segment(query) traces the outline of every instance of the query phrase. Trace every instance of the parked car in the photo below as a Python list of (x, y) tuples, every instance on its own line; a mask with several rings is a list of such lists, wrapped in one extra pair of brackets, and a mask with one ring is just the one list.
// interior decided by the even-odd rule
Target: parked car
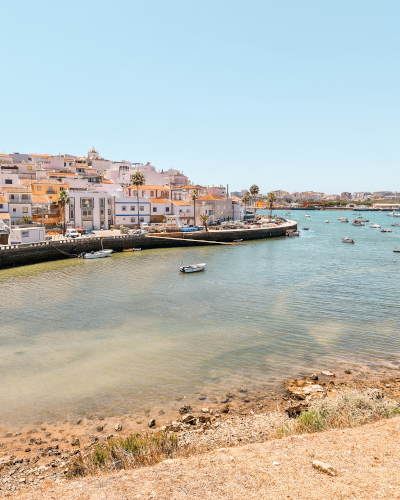
[(68, 228), (66, 231), (65, 236), (68, 238), (76, 238), (80, 237), (80, 234), (76, 229), (72, 228)]
[(90, 237), (97, 236), (95, 232), (94, 231), (89, 229), (86, 229), (80, 234), (84, 237)]
[(131, 229), (130, 231), (129, 229), (127, 234), (132, 235), (138, 235), (145, 234), (146, 232), (145, 230), (141, 229)]

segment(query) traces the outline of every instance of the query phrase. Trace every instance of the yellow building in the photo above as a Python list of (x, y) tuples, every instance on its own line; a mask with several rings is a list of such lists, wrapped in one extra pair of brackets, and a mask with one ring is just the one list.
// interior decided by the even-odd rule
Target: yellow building
[(254, 203), (254, 207), (257, 208), (266, 208), (266, 205), (265, 201), (258, 200)]
[(56, 179), (39, 179), (41, 180), (32, 181), (31, 187), (32, 195), (46, 195), (51, 203), (57, 203), (60, 191), (67, 190), (69, 189), (69, 182), (62, 182)]

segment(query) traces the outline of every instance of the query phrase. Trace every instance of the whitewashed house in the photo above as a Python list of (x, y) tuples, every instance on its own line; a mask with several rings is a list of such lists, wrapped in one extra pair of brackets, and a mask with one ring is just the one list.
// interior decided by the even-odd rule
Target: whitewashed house
[(143, 222), (150, 223), (150, 213), (151, 207), (150, 200), (146, 197), (139, 196), (139, 204), (136, 196), (125, 196), (120, 198), (115, 198), (114, 202), (115, 206), (115, 224), (130, 227), (137, 226)]
[(93, 229), (97, 230), (104, 229), (108, 229), (113, 222), (113, 198), (110, 194), (91, 191), (68, 190), (68, 195), (70, 199), (70, 203), (66, 207), (66, 223), (71, 227), (83, 227), (87, 229)]
[(32, 217), (32, 196), (30, 188), (24, 187), (8, 187), (3, 186), (3, 193), (6, 197), (10, 216), (12, 225), (17, 224), (20, 219), (25, 216)]

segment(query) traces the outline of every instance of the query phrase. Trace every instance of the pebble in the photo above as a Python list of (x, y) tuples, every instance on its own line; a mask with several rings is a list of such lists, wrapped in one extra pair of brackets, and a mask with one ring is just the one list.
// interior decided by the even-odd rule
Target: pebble
[(335, 376), (331, 371), (325, 370), (327, 371), (323, 371), (320, 373), (326, 376), (336, 377)]
[(336, 474), (334, 467), (329, 464), (327, 464), (318, 460), (314, 460), (312, 463), (312, 467), (320, 471), (329, 475), (330, 476), (335, 476)]
[(119, 421), (115, 426), (115, 428), (114, 426), (115, 431), (122, 431), (122, 425)]
[(209, 409), (207, 408), (202, 408), (201, 411), (203, 413), (209, 413)]
[(155, 427), (156, 423), (156, 420), (154, 419), (150, 419), (148, 423), (148, 427), (152, 428)]

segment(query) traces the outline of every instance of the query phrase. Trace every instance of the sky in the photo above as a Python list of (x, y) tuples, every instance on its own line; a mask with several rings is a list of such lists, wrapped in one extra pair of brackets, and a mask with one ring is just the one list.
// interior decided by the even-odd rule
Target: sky
[(278, 189), (293, 191), (315, 190), (331, 194), (346, 191), (400, 190), (400, 2), (396, 0), (301, 0), (117, 0), (15, 1), (2, 3), (0, 106), (0, 151), (84, 155), (94, 145), (102, 157), (116, 161), (150, 162), (158, 169), (178, 168), (193, 182), (205, 185), (229, 184), (229, 190), (240, 190), (256, 183), (262, 192)]

